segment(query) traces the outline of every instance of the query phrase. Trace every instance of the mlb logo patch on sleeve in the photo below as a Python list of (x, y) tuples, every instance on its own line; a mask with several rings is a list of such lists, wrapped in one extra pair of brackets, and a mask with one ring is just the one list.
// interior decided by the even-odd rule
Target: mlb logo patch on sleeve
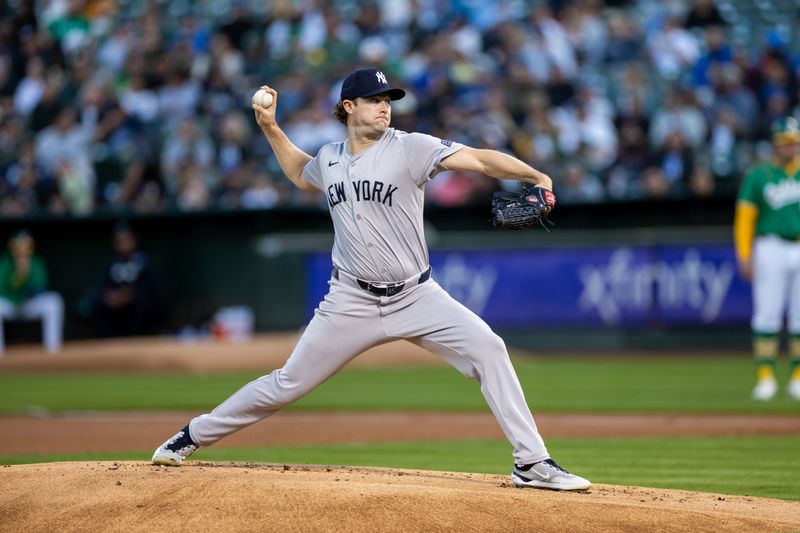
[(453, 141), (445, 139), (442, 139), (441, 142), (444, 145), (449, 147), (452, 146)]

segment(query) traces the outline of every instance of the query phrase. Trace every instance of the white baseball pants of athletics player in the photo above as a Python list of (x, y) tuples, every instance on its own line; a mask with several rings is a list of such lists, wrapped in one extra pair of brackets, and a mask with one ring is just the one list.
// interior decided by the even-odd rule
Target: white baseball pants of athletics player
[(787, 328), (791, 335), (800, 335), (800, 242), (788, 241), (776, 236), (770, 235), (757, 237), (754, 244), (753, 314), (751, 326), (754, 331), (765, 333), (776, 333), (782, 330), (784, 315), (787, 311)]
[(41, 318), (43, 342), (46, 350), (52, 353), (59, 351), (62, 344), (64, 306), (62, 297), (58, 293), (52, 292), (45, 292), (30, 298), (19, 307), (7, 299), (0, 298), (0, 355), (4, 354), (4, 322), (16, 320), (37, 320)]
[(212, 411), (193, 419), (189, 426), (190, 437), (200, 446), (211, 445), (221, 438), (267, 417), (313, 390), (355, 357), (370, 347), (398, 339), (406, 339), (440, 356), (463, 374), (478, 381), (484, 397), (512, 446), (516, 463), (527, 464), (550, 458), (544, 443), (540, 436), (503, 342), (482, 319), (454, 299), (432, 279), (406, 288), (394, 296), (376, 296), (359, 287), (354, 278), (340, 271), (339, 279), (331, 278), (329, 291), (283, 367), (244, 386)]

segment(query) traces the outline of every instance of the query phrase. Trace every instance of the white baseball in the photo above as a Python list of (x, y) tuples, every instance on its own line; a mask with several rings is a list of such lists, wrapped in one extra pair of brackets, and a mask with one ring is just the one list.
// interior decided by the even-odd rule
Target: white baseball
[(257, 104), (263, 107), (268, 107), (272, 104), (273, 100), (273, 95), (264, 89), (260, 89), (255, 92), (251, 99), (252, 103)]

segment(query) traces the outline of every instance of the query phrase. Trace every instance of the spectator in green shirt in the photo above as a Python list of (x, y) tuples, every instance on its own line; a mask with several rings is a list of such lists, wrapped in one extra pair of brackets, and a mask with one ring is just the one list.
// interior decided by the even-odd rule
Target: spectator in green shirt
[(59, 351), (62, 343), (63, 329), (63, 299), (59, 294), (47, 290), (47, 273), (44, 261), (34, 253), (35, 243), (30, 233), (24, 230), (13, 235), (8, 242), (8, 251), (0, 259), (0, 357), (4, 351), (3, 325), (5, 321), (24, 320), (41, 320), (43, 329), (43, 341), (46, 349), (52, 353)]

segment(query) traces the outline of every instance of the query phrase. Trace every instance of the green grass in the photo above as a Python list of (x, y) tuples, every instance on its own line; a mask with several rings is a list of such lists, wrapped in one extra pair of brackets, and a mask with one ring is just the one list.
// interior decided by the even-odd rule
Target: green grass
[[(783, 393), (773, 402), (752, 402), (749, 397), (754, 378), (753, 362), (747, 357), (718, 357), (606, 358), (596, 357), (572, 357), (517, 360), (515, 365), (529, 403), (535, 411), (626, 412), (800, 413), (800, 402), (788, 400)], [(183, 409), (188, 410), (208, 410), (259, 374), (181, 375), (55, 373), (51, 374), (0, 374), (0, 413), (22, 413), (34, 411)], [(302, 410), (445, 410), (468, 411), (486, 410), (486, 406), (477, 384), (447, 366), (387, 369), (346, 369), (290, 408)], [(787, 378), (779, 372), (782, 383)], [(778, 371), (787, 372), (783, 364)]]
[[(565, 467), (598, 483), (646, 486), (800, 500), (800, 480), (797, 475), (800, 470), (800, 436), (767, 437), (711, 438), (549, 439), (548, 446), (551, 454)], [(300, 464), (355, 465), (508, 474), (511, 466), (509, 444), (504, 441), (463, 441), (394, 443), (346, 444), (319, 446), (286, 446), (263, 448), (213, 448), (203, 449), (192, 459), (222, 461), (226, 460)], [(125, 453), (79, 454), (52, 456), (22, 456), (0, 457), (0, 463), (9, 464), (69, 460), (149, 460), (151, 451)]]
[[(613, 358), (593, 356), (516, 360), (515, 365), (529, 403), (535, 412), (660, 412), (800, 414), (800, 402), (788, 400), (784, 394), (772, 402), (752, 402), (749, 397), (755, 373), (749, 357), (703, 357)], [(773, 497), (800, 500), (800, 436), (721, 438), (547, 439), (552, 454), (565, 466), (599, 483), (625, 484)], [(259, 374), (179, 375), (55, 373), (51, 374), (0, 374), (0, 413), (52, 412), (84, 410), (209, 410)], [(346, 369), (289, 409), (302, 410), (352, 410), (483, 411), (487, 409), (477, 384), (447, 366), (386, 369)], [(453, 441), (447, 442), (385, 443), (231, 449), (216, 447), (201, 450), (197, 459), (381, 466), (508, 474), (511, 448), (506, 441)], [(151, 450), (122, 453), (0, 457), (3, 464), (66, 460), (149, 460)], [(785, 360), (780, 362), (779, 377), (783, 384), (787, 378)]]

